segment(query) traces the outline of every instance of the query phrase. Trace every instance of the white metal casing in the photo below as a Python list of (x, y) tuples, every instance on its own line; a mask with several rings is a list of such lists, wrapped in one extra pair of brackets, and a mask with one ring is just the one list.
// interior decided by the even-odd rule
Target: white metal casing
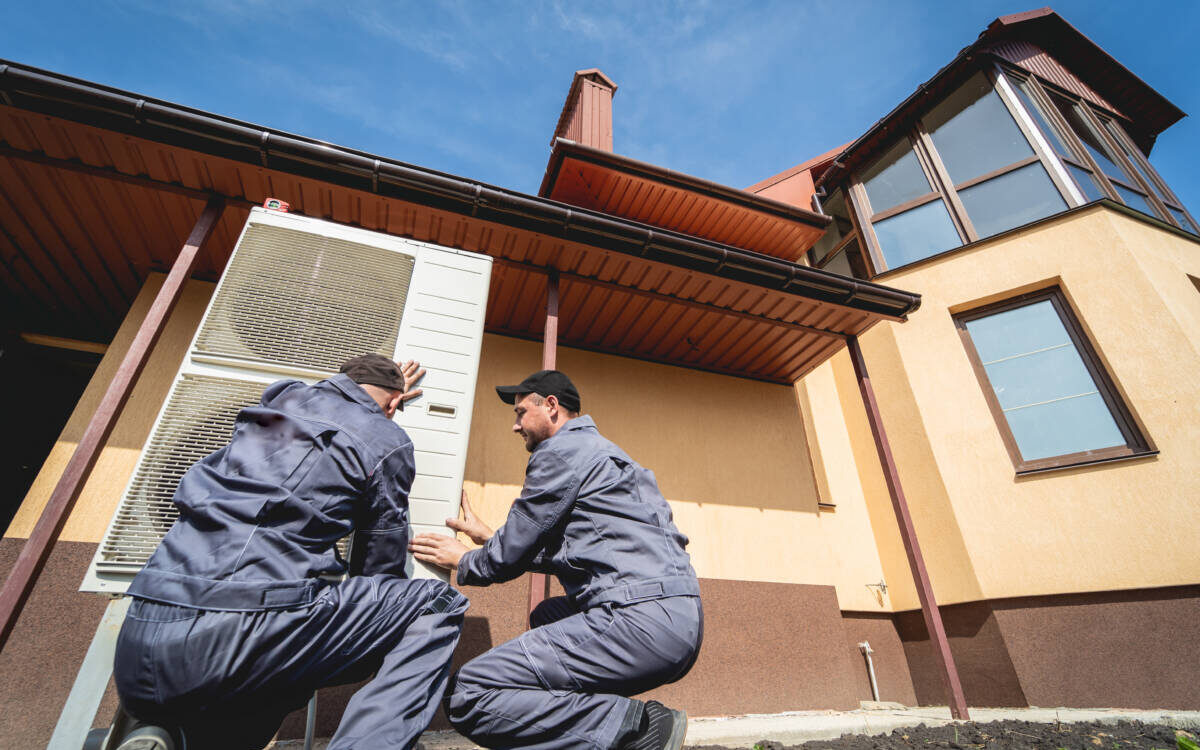
[[(81, 591), (122, 594), (178, 513), (170, 501), (179, 478), (188, 466), (227, 442), (237, 410), (258, 400), (266, 384), (289, 377), (311, 383), (334, 374), (340, 360), (372, 350), (400, 359), (417, 359), (427, 370), (422, 394), (394, 416), (414, 441), (417, 474), (409, 497), (412, 532), (450, 533), (443, 520), (458, 514), (491, 269), (491, 257), (296, 215), (254, 208), (249, 217), (148, 438), (126, 490), (83, 581)], [(405, 567), (415, 577), (446, 576), (410, 559)]]

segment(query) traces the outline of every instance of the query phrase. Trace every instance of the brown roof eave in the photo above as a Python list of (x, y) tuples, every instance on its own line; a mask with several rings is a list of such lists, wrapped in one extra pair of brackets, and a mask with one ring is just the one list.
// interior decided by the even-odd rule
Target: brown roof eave
[(310, 139), (0, 60), (0, 95), (11, 106), (132, 135), (160, 143), (303, 176), (564, 239), (894, 319), (902, 319), (920, 306), (919, 295), (841, 276), (726, 245), (454, 176)]
[(698, 194), (787, 220), (800, 222), (823, 230), (831, 221), (830, 217), (789, 204), (655, 165), (562, 138), (556, 138), (543, 180), (539, 189), (539, 195), (545, 197), (552, 192), (563, 162), (568, 157)]

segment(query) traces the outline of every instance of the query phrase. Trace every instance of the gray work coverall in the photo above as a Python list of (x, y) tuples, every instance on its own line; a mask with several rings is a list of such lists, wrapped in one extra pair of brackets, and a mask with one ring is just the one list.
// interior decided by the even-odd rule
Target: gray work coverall
[[(239, 412), (230, 444), (196, 463), (183, 477), (173, 498), (181, 515), (129, 589), (133, 601), (118, 640), (114, 669), (117, 690), (127, 710), (141, 720), (184, 727), (189, 749), (265, 747), (287, 713), (302, 706), (316, 688), (375, 677), (353, 696), (329, 747), (410, 748), (431, 721), (448, 679), (449, 663), (460, 633), (467, 600), (443, 582), (404, 578), (408, 538), (408, 494), (415, 473), (413, 447), (406, 433), (348, 376), (340, 374), (314, 385), (285, 380), (268, 386), (259, 405)], [(333, 584), (347, 569), (334, 544), (355, 530), (352, 565), (360, 575)]]
[(651, 474), (600, 434), (588, 415), (569, 420), (556, 434), (540, 443), (530, 455), (524, 486), (502, 526), (482, 548), (466, 553), (458, 564), (458, 585), (483, 585), (510, 580), (530, 569), (557, 575), (568, 595), (546, 600), (530, 617), (535, 628), (467, 663), (452, 679), (446, 713), (456, 728), (477, 743), (492, 748), (612, 748), (641, 721), (642, 704), (627, 697), (682, 678), (691, 667), (701, 646), (703, 623), (698, 583), (686, 551), (687, 538), (674, 527), (671, 511)]

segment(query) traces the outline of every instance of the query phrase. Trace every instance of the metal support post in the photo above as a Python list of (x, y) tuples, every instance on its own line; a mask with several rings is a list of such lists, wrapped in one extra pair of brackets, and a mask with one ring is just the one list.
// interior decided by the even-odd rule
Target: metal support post
[[(556, 356), (559, 310), (559, 273), (552, 269), (547, 276), (547, 309), (543, 343), (542, 369), (556, 369)], [(540, 573), (531, 573), (528, 603), (528, 611), (530, 615), (536, 607), (549, 596), (550, 582), (548, 575)]]
[(199, 251), (213, 231), (222, 213), (224, 202), (220, 197), (212, 197), (188, 237), (99, 404), (28, 540), (23, 547), (0, 592), (0, 650), (4, 646), (41, 570), (87, 479), (128, 397), (189, 277)]
[(936, 659), (941, 670), (948, 696), (952, 718), (965, 720), (969, 719), (967, 707), (959, 678), (911, 517), (898, 474), (859, 343), (855, 335), (847, 338), (847, 344), (870, 426), (898, 523), (900, 532), (917, 589), (925, 624), (933, 645)]

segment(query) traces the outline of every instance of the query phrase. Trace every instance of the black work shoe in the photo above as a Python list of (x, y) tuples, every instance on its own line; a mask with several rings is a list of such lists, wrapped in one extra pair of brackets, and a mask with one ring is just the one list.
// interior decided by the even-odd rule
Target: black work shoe
[(623, 750), (681, 750), (686, 735), (687, 725), (687, 717), (683, 711), (671, 709), (656, 701), (647, 701), (644, 706), (643, 718), (637, 734), (622, 745)]

